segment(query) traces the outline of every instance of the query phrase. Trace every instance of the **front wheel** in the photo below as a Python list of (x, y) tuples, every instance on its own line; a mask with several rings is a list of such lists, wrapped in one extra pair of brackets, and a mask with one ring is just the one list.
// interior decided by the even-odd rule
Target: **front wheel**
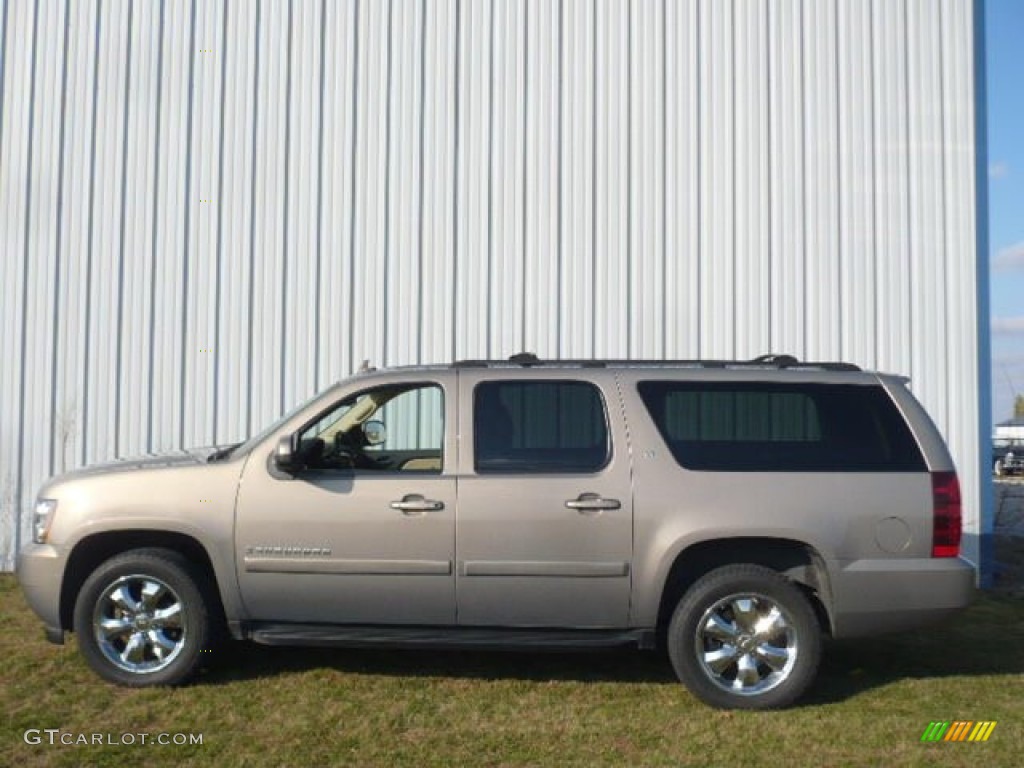
[(211, 625), (209, 603), (200, 586), (202, 582), (189, 562), (177, 552), (159, 549), (140, 549), (126, 552), (104, 562), (85, 580), (75, 605), (74, 624), (81, 653), (91, 668), (102, 677), (117, 684), (134, 687), (177, 684), (186, 680), (199, 666), (200, 654), (209, 641)]
[(772, 569), (752, 564), (738, 564), (715, 569), (698, 580), (684, 595), (675, 610), (668, 631), (668, 651), (677, 676), (698, 698), (715, 707), (731, 709), (768, 709), (788, 706), (804, 693), (815, 677), (821, 654), (822, 640), (820, 626), (808, 598), (793, 584)]

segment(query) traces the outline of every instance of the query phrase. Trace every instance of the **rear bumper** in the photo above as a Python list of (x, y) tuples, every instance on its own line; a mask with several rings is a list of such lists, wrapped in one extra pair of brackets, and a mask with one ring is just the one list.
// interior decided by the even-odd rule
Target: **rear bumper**
[(16, 565), (16, 575), (29, 607), (42, 619), (46, 638), (51, 642), (62, 644), (64, 639), (64, 629), (61, 625), (60, 616), (60, 598), (64, 561), (55, 548), (48, 545), (29, 544), (19, 552)]
[(929, 558), (905, 560), (859, 560), (846, 563), (833, 578), (833, 634), (836, 639), (872, 635), (909, 629), (940, 621), (970, 605), (975, 589), (976, 574), (972, 566), (960, 558)]

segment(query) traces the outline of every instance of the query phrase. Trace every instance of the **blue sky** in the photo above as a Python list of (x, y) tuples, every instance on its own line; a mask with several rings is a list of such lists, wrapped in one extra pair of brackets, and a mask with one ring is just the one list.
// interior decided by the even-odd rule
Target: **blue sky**
[(987, 68), (990, 242), (992, 271), (991, 279), (993, 419), (998, 422), (1011, 417), (1014, 392), (1024, 394), (1024, 58), (1020, 43), (1024, 36), (1024, 2), (1020, 0), (986, 0)]

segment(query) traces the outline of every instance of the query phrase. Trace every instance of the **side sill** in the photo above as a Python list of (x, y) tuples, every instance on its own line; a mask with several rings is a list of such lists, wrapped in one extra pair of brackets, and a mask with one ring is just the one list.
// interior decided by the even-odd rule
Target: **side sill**
[(477, 627), (411, 627), (368, 625), (285, 624), (260, 622), (248, 624), (245, 634), (252, 641), (266, 645), (293, 645), (364, 648), (437, 648), (524, 650), (565, 649), (598, 649), (631, 646), (647, 649), (655, 648), (655, 631), (650, 629), (604, 630), (536, 629)]

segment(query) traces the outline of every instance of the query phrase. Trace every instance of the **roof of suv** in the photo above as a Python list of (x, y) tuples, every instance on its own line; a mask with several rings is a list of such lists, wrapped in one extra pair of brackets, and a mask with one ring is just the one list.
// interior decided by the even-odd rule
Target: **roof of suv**
[(854, 364), (844, 362), (802, 361), (791, 355), (783, 354), (766, 354), (748, 361), (699, 359), (685, 360), (596, 359), (566, 359), (542, 360), (532, 353), (524, 352), (513, 355), (506, 360), (463, 360), (452, 363), (454, 368), (504, 367), (581, 367), (604, 368), (635, 367), (678, 367), (724, 369), (760, 369), (779, 370), (786, 369), (855, 372), (863, 370)]
[(652, 359), (542, 359), (532, 353), (524, 352), (513, 355), (506, 359), (465, 359), (446, 364), (423, 364), (403, 366), (390, 366), (380, 369), (370, 366), (369, 361), (365, 361), (357, 373), (362, 374), (391, 371), (415, 371), (467, 369), (534, 369), (584, 368), (599, 369), (638, 368), (680, 368), (697, 370), (722, 371), (778, 372), (786, 371), (801, 372), (861, 373), (863, 369), (852, 363), (833, 361), (802, 361), (789, 354), (766, 354), (750, 360), (688, 359), (684, 360)]

